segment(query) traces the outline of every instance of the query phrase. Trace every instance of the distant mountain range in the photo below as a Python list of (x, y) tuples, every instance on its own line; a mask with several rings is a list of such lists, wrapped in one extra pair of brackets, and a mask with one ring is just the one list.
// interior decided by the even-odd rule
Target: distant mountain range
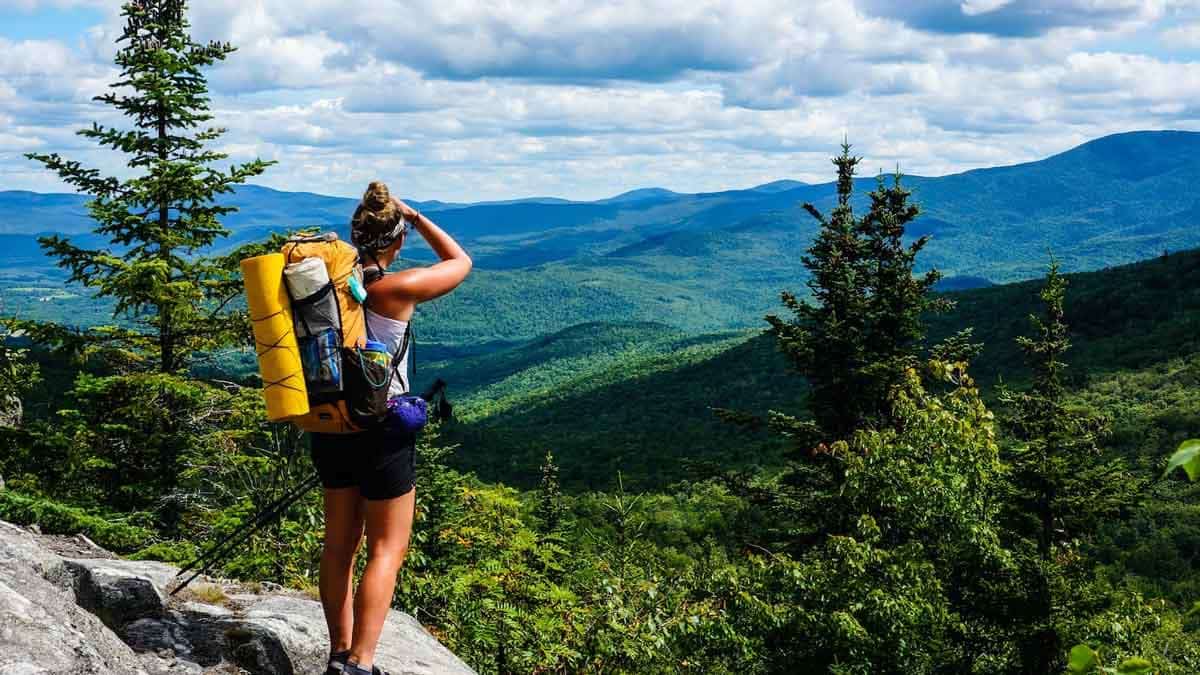
[[(430, 314), (445, 316), (447, 323), (433, 332), (445, 341), (528, 338), (592, 319), (653, 320), (690, 330), (754, 325), (776, 304), (780, 289), (804, 290), (799, 259), (818, 226), (799, 204), (810, 201), (827, 213), (834, 202), (834, 185), (782, 180), (748, 189), (690, 194), (649, 187), (593, 202), (540, 198), (470, 204), (412, 201), (460, 239), (475, 260), (477, 273), (461, 291), (430, 305)], [(904, 179), (924, 211), (909, 232), (934, 237), (920, 263), (936, 266), (946, 274), (945, 288), (963, 288), (1040, 276), (1052, 250), (1069, 272), (1097, 269), (1200, 245), (1200, 132), (1148, 131), (1108, 136), (1040, 161), (937, 177), (908, 176)], [(90, 229), (81, 196), (0, 191), (0, 275), (43, 265), (34, 239), (42, 232), (84, 233)], [(345, 230), (357, 200), (244, 186), (226, 201), (241, 210), (224, 221), (233, 234), (224, 246), (265, 237), (266, 232), (310, 226)], [(859, 179), (855, 207), (862, 210), (877, 178)], [(518, 320), (499, 314), (529, 302), (548, 303)], [(416, 239), (405, 255), (422, 262), (433, 258), (427, 247)], [(484, 308), (489, 316), (463, 321), (463, 314)]]

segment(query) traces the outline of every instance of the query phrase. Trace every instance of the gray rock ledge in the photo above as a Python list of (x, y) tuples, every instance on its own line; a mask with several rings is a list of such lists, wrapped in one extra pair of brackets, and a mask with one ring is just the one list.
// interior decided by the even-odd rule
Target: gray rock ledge
[[(328, 638), (320, 604), (302, 594), (268, 586), (269, 590), (227, 582), (199, 581), (173, 599), (166, 595), (178, 569), (163, 563), (108, 558), (62, 558), (43, 537), (0, 520), (0, 675), (96, 675), (113, 673), (147, 675), (200, 675), (204, 673), (282, 675), (318, 674), (324, 671)], [(395, 675), (471, 675), (475, 672), (437, 641), (412, 616), (393, 610), (387, 620), (377, 655), (378, 664)]]

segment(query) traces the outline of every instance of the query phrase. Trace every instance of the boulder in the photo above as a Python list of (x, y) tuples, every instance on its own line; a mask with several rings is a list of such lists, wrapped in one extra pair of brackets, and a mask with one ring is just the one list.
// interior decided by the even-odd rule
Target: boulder
[(38, 544), (36, 536), (0, 521), (0, 675), (84, 675), (118, 673), (150, 673), (133, 650), (103, 624), (99, 618), (76, 604), (74, 593), (53, 580), (67, 578), (62, 562)]
[[(0, 521), (0, 675), (39, 674), (144, 673), (148, 675), (250, 672), (263, 675), (321, 673), (325, 666), (327, 635), (320, 604), (304, 595), (274, 586), (246, 586), (231, 582), (202, 581), (173, 598), (167, 593), (175, 582), (177, 569), (164, 563), (103, 558), (62, 558), (46, 545), (47, 539)], [(393, 610), (387, 620), (376, 657), (379, 664), (397, 675), (466, 675), (474, 672), (407, 614)]]
[(140, 618), (157, 616), (163, 612), (167, 589), (177, 570), (173, 566), (151, 561), (132, 561), (109, 559), (67, 559), (64, 563), (72, 578), (75, 597), (79, 605), (96, 615), (110, 628), (119, 634), (124, 626)]
[[(327, 636), (321, 605), (317, 602), (293, 596), (250, 596), (234, 595), (230, 600), (245, 606), (243, 618), (235, 623), (239, 632), (230, 639), (241, 644), (239, 649), (244, 658), (238, 660), (238, 665), (252, 672), (282, 672), (274, 668), (280, 653), (287, 654), (296, 673), (320, 672), (325, 667)], [(375, 660), (392, 673), (413, 675), (464, 674), (473, 672), (434, 638), (410, 615), (392, 609), (382, 633)]]

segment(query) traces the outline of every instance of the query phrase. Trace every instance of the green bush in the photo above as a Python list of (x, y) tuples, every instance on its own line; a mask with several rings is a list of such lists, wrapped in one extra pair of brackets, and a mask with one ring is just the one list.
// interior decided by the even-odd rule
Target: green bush
[(0, 491), (0, 519), (27, 526), (36, 524), (44, 533), (70, 535), (82, 533), (97, 544), (116, 553), (127, 553), (141, 549), (151, 544), (157, 537), (153, 530), (112, 520), (83, 510), (46, 499), (26, 496), (9, 490)]

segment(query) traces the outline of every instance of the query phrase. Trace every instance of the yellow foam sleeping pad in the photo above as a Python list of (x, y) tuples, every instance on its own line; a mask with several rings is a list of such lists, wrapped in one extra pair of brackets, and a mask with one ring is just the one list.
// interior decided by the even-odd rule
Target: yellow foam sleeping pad
[(252, 322), (260, 373), (262, 379), (268, 419), (278, 421), (309, 414), (310, 408), (288, 294), (283, 284), (283, 270), (286, 262), (283, 254), (275, 253), (242, 260), (241, 265), (250, 317)]

